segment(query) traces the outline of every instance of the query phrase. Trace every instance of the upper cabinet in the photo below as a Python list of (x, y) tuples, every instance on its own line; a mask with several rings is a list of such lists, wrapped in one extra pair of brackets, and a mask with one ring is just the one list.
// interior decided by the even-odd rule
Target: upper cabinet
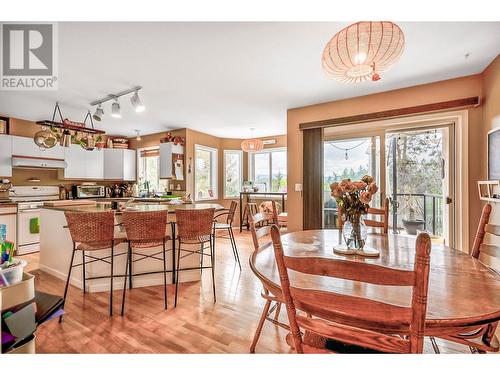
[(104, 179), (113, 180), (136, 181), (136, 154), (135, 150), (106, 148), (107, 149), (103, 149), (104, 153)]
[(12, 140), (11, 136), (7, 135), (0, 135), (0, 177), (12, 177), (12, 163), (11, 159), (12, 153)]
[(181, 145), (176, 145), (172, 142), (166, 142), (160, 144), (159, 152), (160, 154), (160, 178), (170, 179), (173, 178), (176, 180), (184, 180), (183, 173), (183, 161), (184, 147)]
[(27, 137), (16, 136), (12, 136), (12, 155), (19, 156), (23, 156), (39, 158), (58, 159), (65, 160), (65, 152), (64, 148), (57, 144), (53, 147), (48, 149), (43, 149), (37, 146), (34, 142), (33, 138)]
[(80, 145), (75, 144), (71, 144), (69, 148), (65, 148), (64, 152), (64, 156), (67, 166), (64, 170), (64, 179), (103, 179), (104, 173), (103, 174), (104, 164), (104, 154), (103, 150), (94, 149), (93, 151), (83, 149)]

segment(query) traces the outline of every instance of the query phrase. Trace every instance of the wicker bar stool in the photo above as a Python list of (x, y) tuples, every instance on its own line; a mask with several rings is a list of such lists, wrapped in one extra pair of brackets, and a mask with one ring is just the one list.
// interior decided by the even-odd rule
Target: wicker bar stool
[[(225, 210), (225, 211), (218, 214), (214, 218), (213, 235), (214, 247), (215, 245), (216, 238), (222, 238), (230, 240), (234, 257), (239, 266), (240, 270), (242, 269), (240, 261), (237, 247), (232, 228), (235, 213), (237, 206), (237, 202), (232, 200), (229, 210)], [(217, 231), (224, 230), (228, 232), (228, 237), (221, 236), (217, 236)], [(218, 222), (222, 216), (226, 216), (225, 222)]]
[[(70, 212), (66, 211), (65, 214), (69, 230), (73, 243), (73, 250), (64, 292), (64, 298), (63, 307), (66, 300), (72, 268), (82, 266), (83, 282), (83, 290), (86, 294), (86, 280), (96, 279), (110, 277), (109, 315), (113, 316), (113, 287), (114, 247), (119, 243), (124, 241), (124, 239), (114, 239), (114, 212)], [(110, 264), (110, 275), (86, 278), (86, 265), (97, 261), (101, 261)], [(102, 258), (99, 258), (85, 253), (105, 249), (110, 249), (110, 255)], [(74, 265), (73, 264), (76, 251), (82, 251), (82, 263)], [(91, 261), (86, 261), (86, 258), (91, 258)], [(58, 321), (62, 322), (62, 315)]]
[[(178, 230), (178, 234), (177, 238), (178, 242), (176, 264), (176, 278), (175, 297), (174, 308), (177, 304), (179, 280), (179, 272), (182, 271), (198, 269), (201, 271), (206, 268), (211, 268), (212, 274), (212, 282), (214, 298), (214, 302), (216, 302), (215, 280), (215, 241), (213, 241), (213, 225), (215, 209), (211, 208), (207, 209), (180, 209), (176, 210), (176, 219)], [(200, 255), (200, 267), (180, 268), (181, 259), (194, 254)], [(200, 250), (183, 249), (181, 244), (200, 245)], [(202, 260), (206, 256), (210, 257), (211, 262), (210, 266), (203, 266)], [(206, 243), (209, 243), (210, 254), (205, 253)], [(187, 253), (181, 257), (181, 252)]]
[[(168, 224), (168, 210), (160, 210), (148, 212), (123, 212), (122, 217), (123, 225), (127, 234), (128, 245), (127, 260), (127, 264), (123, 288), (121, 316), (124, 314), (127, 276), (129, 281), (129, 289), (132, 289), (132, 278), (138, 276), (159, 273), (163, 273), (164, 289), (164, 308), (167, 309), (167, 289), (166, 272), (172, 272), (172, 281), (174, 277), (175, 259), (174, 248), (170, 249), (166, 249), (166, 242), (172, 239), (166, 232)], [(132, 264), (145, 259), (155, 259), (163, 262), (163, 271), (157, 271), (138, 273), (134, 274), (132, 268)], [(151, 254), (134, 251), (134, 249), (144, 249), (157, 247), (162, 245), (162, 250)], [(172, 250), (173, 261), (171, 270), (167, 270), (166, 265), (166, 251)], [(139, 256), (134, 260), (134, 255)], [(158, 254), (162, 254), (161, 259)]]

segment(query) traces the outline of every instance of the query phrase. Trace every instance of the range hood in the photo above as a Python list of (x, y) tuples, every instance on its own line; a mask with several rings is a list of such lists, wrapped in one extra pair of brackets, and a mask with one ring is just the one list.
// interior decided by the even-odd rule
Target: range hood
[(61, 159), (48, 159), (32, 157), (16, 156), (12, 156), (12, 168), (32, 168), (55, 169), (63, 169), (67, 167), (67, 163)]

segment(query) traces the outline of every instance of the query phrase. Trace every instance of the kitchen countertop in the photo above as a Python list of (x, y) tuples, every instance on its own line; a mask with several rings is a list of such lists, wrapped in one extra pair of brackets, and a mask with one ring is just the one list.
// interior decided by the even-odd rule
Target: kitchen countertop
[[(166, 204), (160, 205), (142, 204), (132, 202), (126, 206), (130, 208), (129, 212), (140, 212), (164, 210), (168, 210), (169, 213), (175, 213), (176, 210), (183, 209), (202, 209), (213, 208), (217, 211), (223, 210), (225, 208), (219, 204), (205, 203), (181, 204), (182, 205)], [(97, 203), (94, 205), (86, 205), (64, 206), (54, 207), (44, 206), (41, 208), (45, 209), (61, 211), (82, 212), (98, 212), (115, 211), (118, 215), (123, 211), (113, 210), (112, 211), (110, 203)]]

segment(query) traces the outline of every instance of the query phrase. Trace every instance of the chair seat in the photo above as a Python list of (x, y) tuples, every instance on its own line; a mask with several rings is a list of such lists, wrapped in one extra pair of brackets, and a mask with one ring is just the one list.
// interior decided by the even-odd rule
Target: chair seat
[(198, 244), (206, 242), (208, 242), (211, 240), (211, 236), (210, 235), (207, 235), (203, 236), (199, 236), (192, 238), (188, 238), (179, 236), (177, 237), (182, 243), (187, 244)]
[(227, 223), (214, 223), (214, 228), (217, 229), (227, 229), (231, 228), (231, 225)]
[[(319, 353), (342, 354), (386, 354), (384, 352), (356, 345), (346, 344), (342, 342), (321, 336), (305, 330), (303, 337), (303, 349), (305, 353)], [(293, 348), (293, 341), (289, 332), (285, 339), (288, 345)]]
[[(110, 241), (94, 241), (92, 242), (83, 242), (79, 243), (76, 247), (77, 250), (86, 251), (90, 251), (101, 250), (111, 248), (111, 244)], [(113, 242), (115, 246), (126, 241), (126, 239), (124, 238), (114, 238)]]
[[(163, 240), (161, 239), (148, 239), (146, 240), (136, 240), (130, 241), (130, 244), (132, 248), (150, 248), (160, 246), (164, 245), (163, 244)], [(164, 239), (165, 242), (171, 240), (171, 236), (166, 236)]]

